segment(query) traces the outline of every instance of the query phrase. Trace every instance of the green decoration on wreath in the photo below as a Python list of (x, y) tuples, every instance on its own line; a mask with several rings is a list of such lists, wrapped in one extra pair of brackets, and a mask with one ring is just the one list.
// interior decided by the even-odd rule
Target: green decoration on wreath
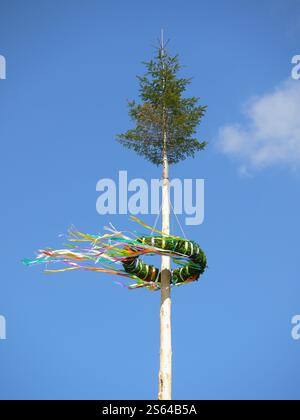
[[(207, 266), (206, 256), (198, 244), (192, 241), (165, 237), (150, 236), (139, 238), (137, 241), (144, 245), (150, 246), (164, 250), (178, 253), (187, 258), (188, 262), (183, 267), (171, 271), (171, 283), (174, 285), (178, 285), (190, 281), (197, 281)], [(126, 259), (122, 262), (125, 271), (136, 276), (144, 282), (161, 282), (161, 273), (159, 269), (152, 265), (149, 265), (145, 263), (137, 256)]]

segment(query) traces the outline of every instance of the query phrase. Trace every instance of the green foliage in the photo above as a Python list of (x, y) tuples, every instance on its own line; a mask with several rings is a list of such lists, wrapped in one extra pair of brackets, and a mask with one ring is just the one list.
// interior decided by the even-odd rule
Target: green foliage
[(160, 47), (154, 59), (144, 63), (146, 67), (146, 72), (144, 76), (138, 78), (140, 85), (140, 93), (141, 105), (133, 101), (129, 102), (129, 114), (136, 126), (125, 133), (118, 135), (118, 141), (127, 148), (132, 149), (137, 153), (157, 165), (162, 164), (164, 152), (166, 153), (170, 164), (176, 163), (190, 156), (194, 157), (196, 152), (204, 149), (207, 143), (201, 142), (194, 138), (197, 126), (200, 122), (206, 110), (206, 106), (198, 105), (199, 97), (184, 98), (183, 94), (192, 80), (178, 77), (178, 73), (181, 68), (177, 56), (170, 56), (164, 48)]

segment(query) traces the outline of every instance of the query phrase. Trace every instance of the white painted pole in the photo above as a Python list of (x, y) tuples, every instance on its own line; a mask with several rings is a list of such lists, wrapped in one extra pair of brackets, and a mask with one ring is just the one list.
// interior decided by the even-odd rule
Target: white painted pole
[[(158, 400), (171, 400), (172, 396), (172, 348), (171, 325), (171, 295), (170, 282), (171, 278), (170, 265), (170, 257), (162, 256), (161, 273), (161, 295), (160, 318), (160, 360), (159, 383), (159, 387)], [(167, 153), (167, 135), (166, 130), (164, 130), (163, 137), (163, 166), (162, 189), (162, 232), (168, 235), (170, 232), (170, 210), (169, 191), (170, 187), (169, 176), (169, 169)], [(161, 42), (162, 54), (164, 51), (163, 30), (162, 32), (161, 37)]]

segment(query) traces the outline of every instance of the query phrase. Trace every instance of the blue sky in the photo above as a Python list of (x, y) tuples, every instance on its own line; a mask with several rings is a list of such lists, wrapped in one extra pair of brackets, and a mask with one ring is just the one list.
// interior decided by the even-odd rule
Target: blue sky
[[(300, 179), (299, 174), (299, 127), (287, 110), (297, 107), (297, 98), (291, 98), (285, 83), (299, 89), (300, 81), (290, 80), (292, 56), (300, 53), (300, 4), (293, 0), (229, 0), (151, 1), (42, 1), (0, 0), (0, 53), (7, 59), (7, 80), (0, 80), (1, 206), (2, 260), (0, 286), (0, 312), (7, 320), (7, 341), (0, 341), (0, 398), (156, 399), (159, 350), (159, 295), (143, 291), (129, 292), (115, 285), (109, 276), (78, 272), (45, 276), (39, 267), (26, 268), (19, 262), (40, 247), (60, 245), (58, 235), (74, 224), (83, 231), (98, 232), (110, 221), (124, 230), (133, 226), (126, 216), (99, 216), (96, 211), (96, 183), (101, 178), (117, 178), (118, 170), (127, 170), (130, 178), (143, 177), (148, 180), (159, 177), (161, 171), (120, 146), (114, 136), (130, 127), (125, 100), (137, 97), (138, 87), (135, 75), (143, 73), (142, 61), (151, 57), (161, 28), (165, 28), (171, 52), (179, 54), (185, 74), (194, 78), (188, 93), (199, 96), (209, 110), (199, 129), (199, 137), (210, 142), (206, 152), (171, 168), (173, 178), (205, 178), (205, 222), (202, 226), (186, 227), (187, 236), (201, 244), (208, 256), (209, 268), (201, 282), (175, 290), (173, 294), (174, 399), (300, 399), (300, 342), (291, 340), (291, 318), (300, 313), (299, 252)], [(278, 126), (282, 113), (290, 115)], [(151, 224), (155, 219), (150, 215), (144, 219)], [(270, 127), (262, 134), (266, 121)]]

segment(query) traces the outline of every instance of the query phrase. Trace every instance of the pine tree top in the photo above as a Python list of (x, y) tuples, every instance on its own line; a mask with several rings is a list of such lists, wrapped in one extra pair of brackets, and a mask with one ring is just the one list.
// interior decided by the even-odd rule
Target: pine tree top
[(159, 46), (154, 59), (144, 63), (146, 67), (146, 72), (142, 77), (138, 77), (140, 86), (139, 95), (142, 103), (137, 103), (133, 100), (129, 102), (129, 115), (135, 123), (135, 127), (122, 134), (118, 135), (118, 142), (157, 165), (162, 164), (164, 151), (167, 155), (169, 164), (174, 164), (190, 156), (194, 157), (196, 152), (204, 149), (207, 143), (198, 141), (195, 137), (196, 129), (206, 111), (206, 106), (198, 105), (199, 97), (184, 98), (183, 94), (192, 80), (178, 77), (178, 73), (181, 68), (178, 57), (169, 55), (164, 46)]

